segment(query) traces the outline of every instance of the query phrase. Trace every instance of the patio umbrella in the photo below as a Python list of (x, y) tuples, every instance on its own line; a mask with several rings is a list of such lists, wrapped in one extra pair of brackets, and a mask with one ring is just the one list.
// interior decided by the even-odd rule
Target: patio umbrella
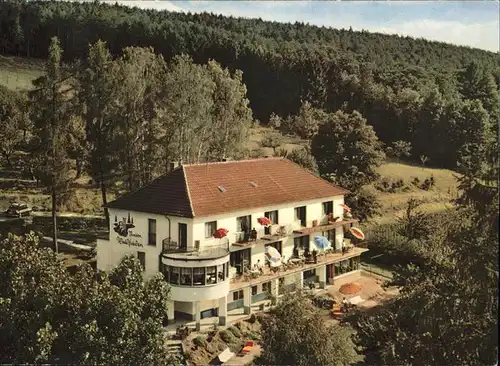
[(272, 224), (272, 222), (269, 218), (265, 217), (261, 217), (257, 219), (257, 221), (260, 225), (264, 226), (268, 226)]
[(323, 250), (328, 248), (331, 244), (327, 238), (322, 236), (315, 236), (314, 238), (314, 242), (317, 248)]
[(350, 230), (350, 233), (355, 237), (358, 239), (363, 240), (365, 239), (365, 235), (364, 234), (361, 230), (361, 229), (354, 227), (353, 226)]
[(265, 249), (265, 254), (267, 259), (270, 263), (271, 267), (276, 267), (281, 265), (281, 259), (282, 259), (281, 255), (277, 249), (271, 246), (266, 246)]
[(351, 208), (345, 204), (341, 204), (341, 205), (345, 211), (349, 213), (351, 212)]
[(221, 239), (227, 236), (228, 230), (223, 228), (219, 228), (213, 233), (213, 237)]

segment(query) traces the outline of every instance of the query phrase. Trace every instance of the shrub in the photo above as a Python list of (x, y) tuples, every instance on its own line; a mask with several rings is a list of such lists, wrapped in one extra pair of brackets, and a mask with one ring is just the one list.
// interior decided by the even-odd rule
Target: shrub
[(414, 177), (411, 183), (416, 186), (418, 187), (420, 183), (420, 179), (418, 177)]
[(254, 324), (256, 322), (257, 318), (255, 314), (251, 314), (251, 315), (248, 320), (249, 323)]
[(226, 330), (223, 330), (219, 332), (219, 334), (220, 338), (226, 343), (230, 343), (234, 340), (234, 336), (233, 335), (230, 331)]
[(242, 334), (241, 333), (239, 329), (233, 326), (232, 326), (228, 328), (228, 332), (229, 330), (235, 337), (240, 338)]
[(421, 184), (420, 188), (426, 191), (427, 191), (431, 188), (431, 184), (430, 180), (426, 178), (422, 184)]
[(196, 346), (201, 347), (205, 347), (206, 345), (206, 340), (201, 336), (196, 336), (198, 337), (194, 338), (193, 342)]

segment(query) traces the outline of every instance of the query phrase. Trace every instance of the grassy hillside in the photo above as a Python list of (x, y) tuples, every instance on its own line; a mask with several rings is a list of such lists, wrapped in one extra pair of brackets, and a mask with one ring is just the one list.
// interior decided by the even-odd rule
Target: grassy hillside
[(40, 60), (17, 57), (8, 57), (0, 55), (0, 84), (12, 90), (29, 90), (32, 86), (32, 81), (42, 75), (43, 62)]

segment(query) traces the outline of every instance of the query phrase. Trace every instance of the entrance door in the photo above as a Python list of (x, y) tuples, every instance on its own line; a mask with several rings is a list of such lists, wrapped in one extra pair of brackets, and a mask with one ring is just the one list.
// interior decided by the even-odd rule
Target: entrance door
[(245, 249), (240, 251), (232, 252), (230, 255), (230, 262), (231, 266), (236, 268), (237, 269), (237, 273), (239, 274), (243, 273), (245, 267), (251, 268), (250, 257), (250, 249)]
[(184, 250), (187, 249), (187, 224), (181, 223), (178, 224), (179, 242), (179, 248)]

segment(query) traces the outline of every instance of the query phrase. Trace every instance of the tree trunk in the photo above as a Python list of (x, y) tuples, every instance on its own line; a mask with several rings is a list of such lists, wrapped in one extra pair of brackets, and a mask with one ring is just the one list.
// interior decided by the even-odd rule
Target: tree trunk
[(5, 152), (3, 152), (3, 154), (6, 160), (7, 164), (9, 168), (12, 168), (12, 165), (10, 159), (10, 154), (9, 154)]
[(82, 165), (83, 163), (81, 159), (77, 157), (76, 160), (76, 175), (75, 179), (79, 179), (81, 177), (82, 171)]
[(106, 186), (103, 180), (102, 179), (102, 174), (101, 176), (101, 180), (100, 184), (102, 200), (104, 208), (104, 213), (106, 221), (107, 226), (109, 229), (109, 212), (107, 207), (104, 207), (107, 205), (107, 201)]
[(57, 254), (58, 252), (57, 231), (57, 217), (56, 212), (57, 214), (56, 199), (57, 199), (55, 187), (52, 187), (52, 194), (51, 192), (52, 200), (52, 211), (53, 231), (53, 240), (54, 250)]

